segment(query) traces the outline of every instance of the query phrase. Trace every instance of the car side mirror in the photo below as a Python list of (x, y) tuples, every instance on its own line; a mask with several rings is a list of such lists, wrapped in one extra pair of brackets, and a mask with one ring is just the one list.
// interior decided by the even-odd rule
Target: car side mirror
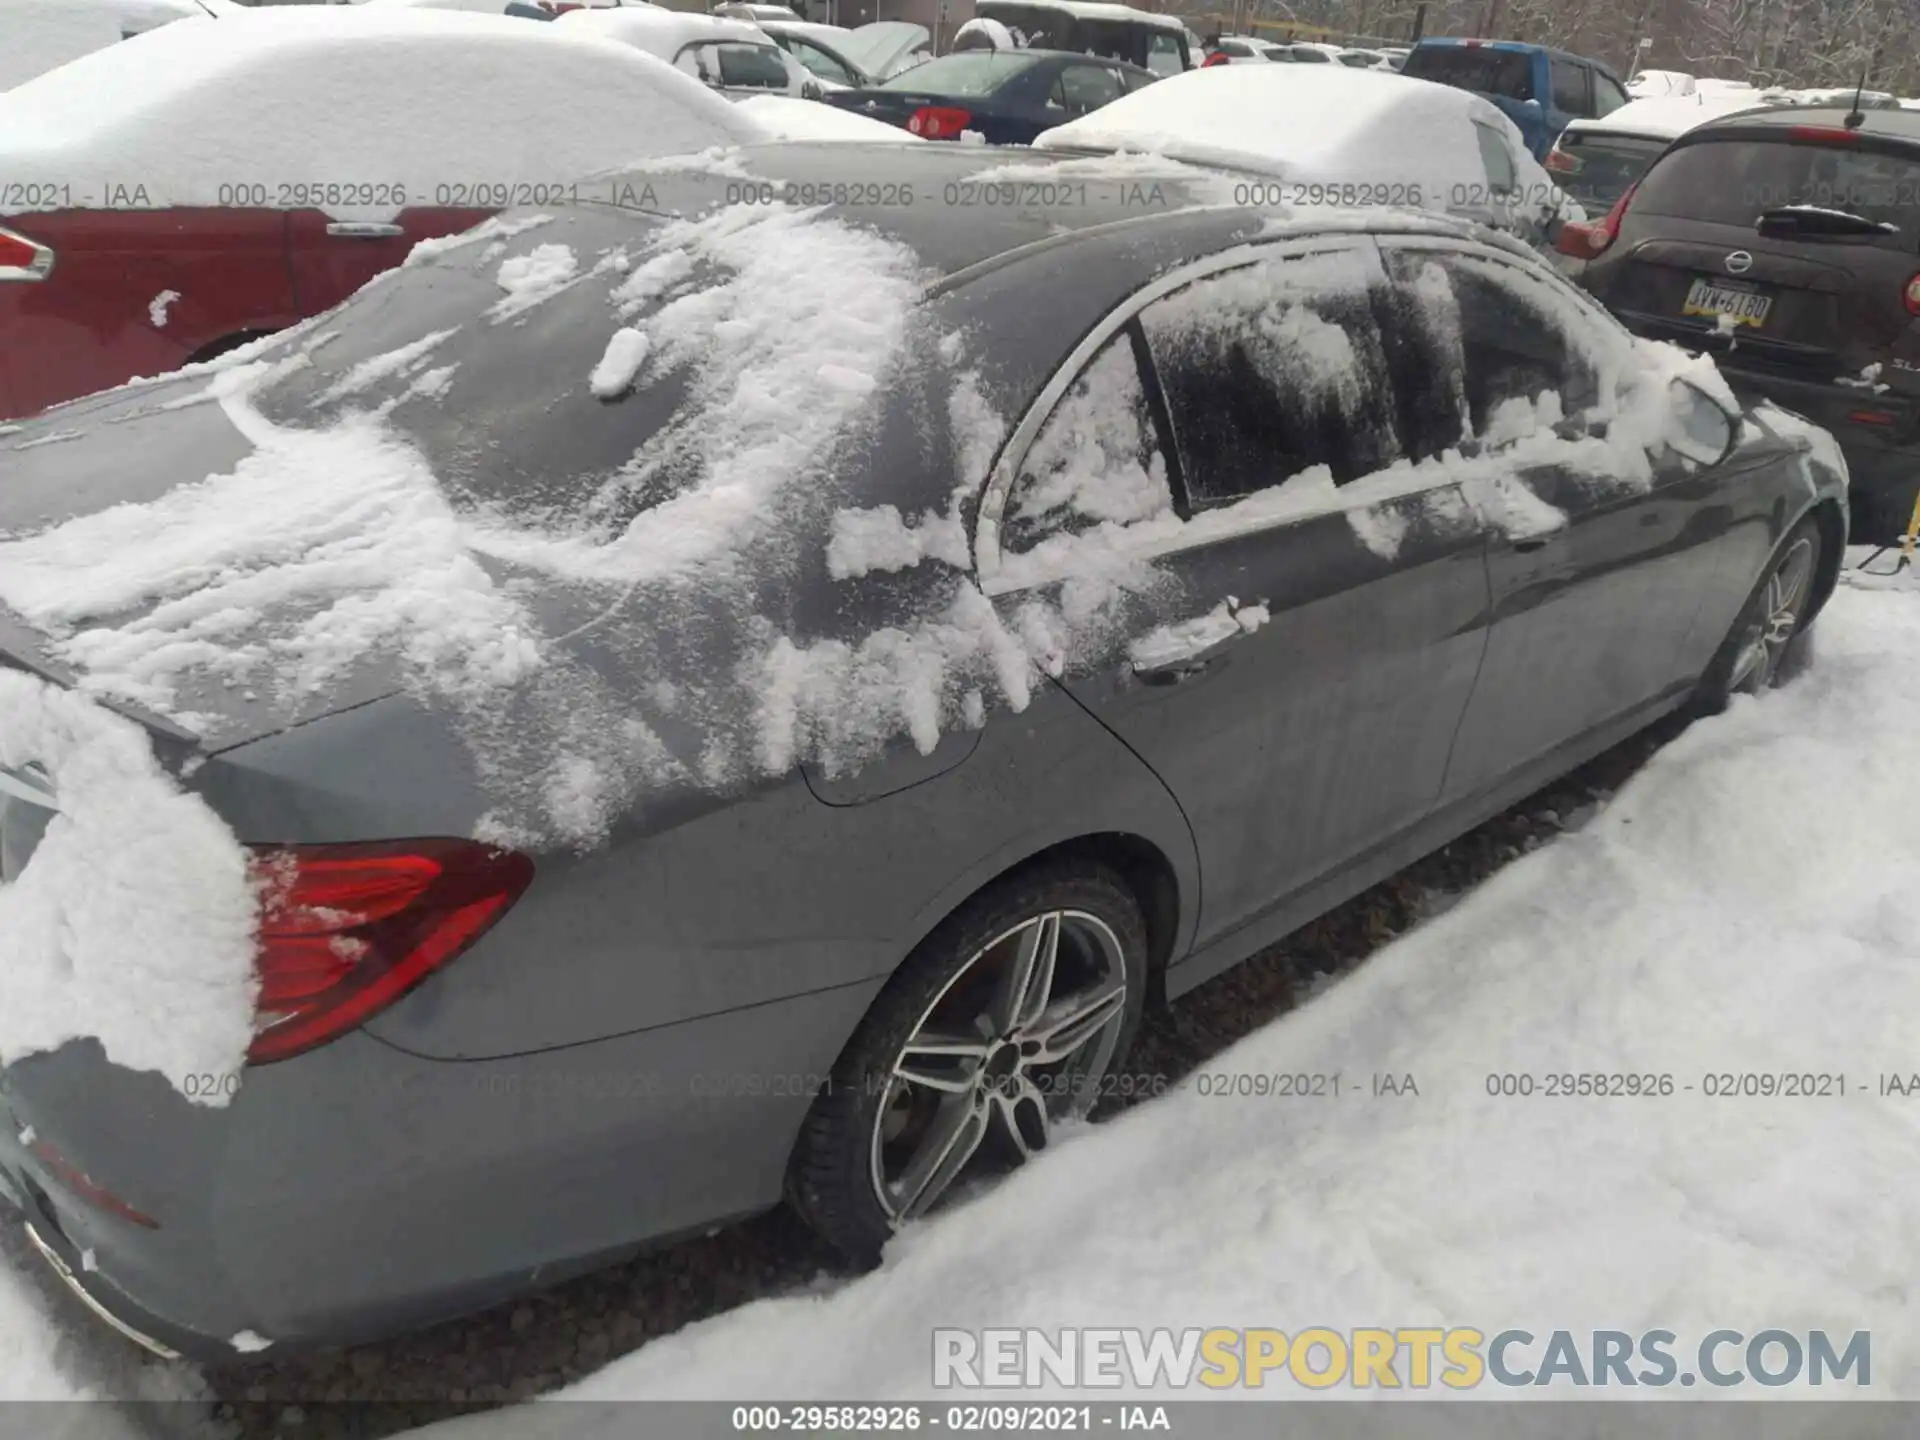
[(1667, 447), (1682, 458), (1710, 467), (1723, 462), (1739, 442), (1742, 426), (1740, 413), (1695, 383), (1682, 377), (1675, 377), (1669, 384), (1669, 424), (1665, 438)]
[(817, 82), (809, 80), (803, 83), (800, 94), (805, 99), (818, 101), (824, 98), (824, 89)]

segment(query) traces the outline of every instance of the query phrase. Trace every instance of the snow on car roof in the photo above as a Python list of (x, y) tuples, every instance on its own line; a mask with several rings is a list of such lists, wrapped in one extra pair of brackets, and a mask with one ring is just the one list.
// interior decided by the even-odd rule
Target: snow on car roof
[(768, 131), (774, 140), (866, 141), (924, 143), (921, 138), (904, 129), (854, 112), (811, 100), (786, 95), (768, 94), (745, 97), (737, 105)]
[(1670, 141), (1703, 122), (1757, 106), (1758, 96), (1732, 92), (1700, 92), (1688, 95), (1656, 95), (1631, 101), (1605, 117), (1576, 119), (1567, 126), (1569, 133), (1623, 135)]
[(1444, 191), (1451, 182), (1473, 178), (1467, 171), (1480, 164), (1476, 139), (1469, 127), (1474, 118), (1503, 129), (1507, 123), (1496, 107), (1468, 92), (1387, 72), (1334, 67), (1299, 70), (1260, 66), (1220, 66), (1173, 76), (1110, 103), (1088, 115), (1044, 132), (1033, 144), (1046, 149), (1140, 150), (1194, 163), (1223, 165), (1300, 179), (1337, 176)]
[(604, 10), (575, 10), (560, 16), (554, 24), (569, 33), (590, 33), (633, 46), (671, 62), (686, 45), (707, 42), (725, 41), (765, 46), (774, 44), (767, 33), (748, 20), (661, 9), (623, 8)]
[(1187, 28), (1186, 21), (1180, 17), (1139, 10), (1125, 4), (1105, 3), (1101, 0), (983, 0), (975, 7), (980, 14), (990, 15), (996, 5), (1017, 4), (1024, 8), (1042, 8), (1064, 12), (1080, 19), (1112, 21), (1141, 24), (1176, 32), (1184, 32)]
[(0, 93), (91, 51), (121, 42), (127, 30), (144, 30), (185, 18), (205, 18), (206, 12), (193, 0), (0, 0), (0, 33), (6, 40), (0, 47)]
[(220, 20), (184, 20), (92, 53), (0, 96), (0, 172), (70, 187), (72, 208), (156, 209), (187, 205), (307, 205), (317, 197), (286, 198), (286, 186), (319, 191), (318, 203), (331, 214), (392, 214), (409, 204), (436, 203), (436, 187), (564, 182), (623, 163), (760, 138), (758, 128), (694, 79), (639, 51), (601, 38), (581, 27), (427, 9), (271, 8)]

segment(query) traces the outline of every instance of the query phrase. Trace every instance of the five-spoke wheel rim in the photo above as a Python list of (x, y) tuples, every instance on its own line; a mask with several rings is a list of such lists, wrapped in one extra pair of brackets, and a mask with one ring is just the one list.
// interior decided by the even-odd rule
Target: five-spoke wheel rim
[(1751, 634), (1733, 671), (1732, 688), (1736, 690), (1765, 688), (1777, 671), (1788, 645), (1797, 630), (1814, 581), (1815, 556), (1812, 538), (1803, 535), (1788, 548), (1771, 573), (1765, 588), (1757, 629)]
[(1048, 911), (1009, 929), (975, 952), (926, 1008), (885, 1076), (871, 1141), (871, 1179), (879, 1202), (895, 1226), (924, 1214), (948, 1194), (989, 1143), (1016, 1164), (1045, 1148), (1054, 1125), (1091, 1107), (1127, 1019), (1129, 984), (1123, 947), (1108, 924), (1086, 911)]

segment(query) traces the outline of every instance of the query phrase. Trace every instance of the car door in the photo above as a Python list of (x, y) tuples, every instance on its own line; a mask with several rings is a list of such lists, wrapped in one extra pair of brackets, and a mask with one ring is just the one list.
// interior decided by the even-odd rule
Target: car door
[[(1122, 661), (1062, 680), (1072, 695), (1157, 771), (1184, 808), (1202, 861), (1200, 945), (1257, 921), (1307, 884), (1422, 819), (1434, 803), (1481, 658), (1488, 591), (1480, 533), (1470, 525), (1430, 523), (1463, 511), (1444, 477), (1402, 485), (1386, 499), (1362, 482), (1399, 456), (1395, 403), (1374, 313), (1383, 277), (1370, 239), (1349, 237), (1267, 247), (1177, 270), (1144, 293), (1148, 302), (1079, 365), (1030, 449), (1017, 461), (997, 539), (1002, 554), (988, 582), (1012, 617), (1036, 597), (1070, 615), (1108, 584), (1145, 599)], [(1085, 546), (1085, 574), (1053, 578)]]
[(1617, 327), (1556, 278), (1462, 242), (1410, 238), (1383, 241), (1385, 267), (1397, 286), (1391, 325), (1430, 355), (1429, 374), (1458, 377), (1459, 389), (1428, 408), (1429, 444), (1463, 449), (1466, 498), (1487, 523), (1494, 618), (1482, 678), (1463, 721), (1442, 800), (1445, 804), (1497, 788), (1507, 778), (1612, 725), (1629, 724), (1696, 680), (1714, 643), (1698, 623), (1733, 519), (1725, 475), (1662, 452), (1638, 478), (1604, 446), (1621, 377), (1632, 378), (1631, 353)]

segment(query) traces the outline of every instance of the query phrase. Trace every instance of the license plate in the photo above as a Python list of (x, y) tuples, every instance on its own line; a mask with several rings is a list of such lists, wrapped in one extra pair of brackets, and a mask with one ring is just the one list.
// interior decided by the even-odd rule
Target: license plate
[(1771, 306), (1772, 297), (1756, 290), (1726, 285), (1702, 278), (1693, 281), (1682, 308), (1683, 315), (1730, 319), (1735, 324), (1758, 328), (1763, 325)]

